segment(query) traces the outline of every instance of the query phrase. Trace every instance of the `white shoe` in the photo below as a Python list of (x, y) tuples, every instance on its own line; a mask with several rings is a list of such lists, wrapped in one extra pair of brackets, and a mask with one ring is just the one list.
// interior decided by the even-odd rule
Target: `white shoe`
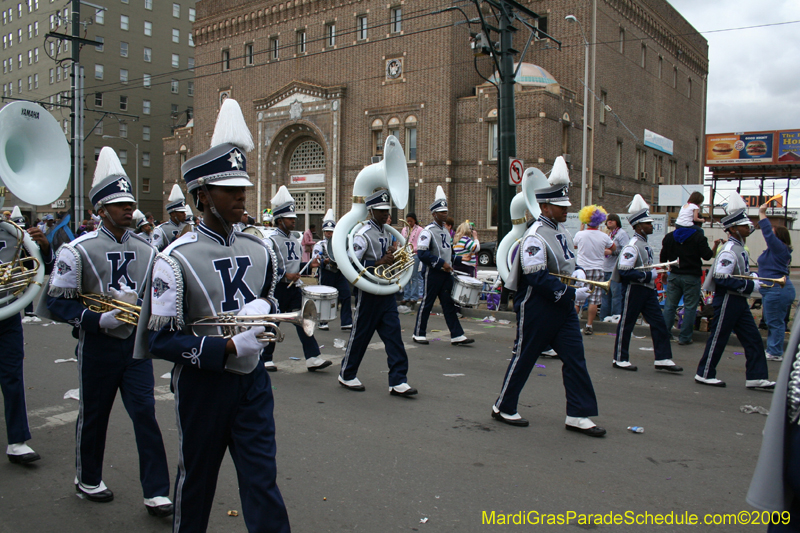
[(144, 504), (149, 507), (159, 507), (159, 506), (172, 504), (171, 500), (167, 497), (162, 497), (158, 497), (150, 498), (144, 498)]
[(332, 364), (331, 361), (330, 361), (317, 356), (310, 358), (306, 360), (307, 369), (310, 371), (314, 371), (326, 368)]
[(783, 361), (783, 357), (781, 356), (777, 356), (767, 353), (766, 355), (766, 359), (769, 361), (774, 361), (779, 362)]
[(746, 380), (746, 386), (748, 389), (761, 390), (774, 390), (775, 386), (775, 382), (764, 379), (757, 379), (755, 380)]
[(425, 336), (420, 336), (412, 335), (412, 340), (417, 343), (422, 344), (429, 344), (429, 342)]
[(350, 380), (345, 380), (339, 375), (338, 380), (339, 384), (347, 388), (353, 390), (361, 391), (366, 390), (364, 386), (357, 377)]
[(576, 417), (566, 416), (565, 423), (567, 426), (577, 427), (581, 429), (589, 429), (597, 425), (587, 417)]
[(20, 443), (12, 444), (7, 445), (7, 455), (23, 455), (28, 454), (37, 453), (32, 449), (24, 442)]
[(558, 355), (555, 351), (554, 349), (549, 349), (551, 350), (544, 351), (540, 354), (544, 356), (555, 357)]
[(348, 325), (341, 326), (341, 330), (352, 330), (352, 324)]
[(273, 372), (277, 371), (277, 367), (273, 361), (267, 361), (263, 363), (265, 367), (268, 372)]
[(673, 360), (671, 359), (664, 359), (662, 360), (658, 360), (654, 361), (654, 365), (657, 367), (670, 366), (676, 366)]
[(631, 362), (629, 361), (622, 361), (612, 360), (612, 364), (615, 366), (623, 368), (629, 367), (633, 366)]
[(410, 387), (407, 383), (401, 383), (400, 385), (394, 386), (389, 387), (390, 394), (398, 396), (409, 396), (416, 395), (418, 391), (414, 388)]
[(108, 490), (107, 486), (106, 486), (102, 480), (100, 481), (99, 485), (92, 487), (79, 482), (77, 476), (74, 479), (74, 485), (78, 485), (81, 491), (87, 494), (96, 494)]
[(329, 330), (329, 327), (327, 323), (320, 323), (318, 327), (319, 330), (325, 330), (325, 331)]
[(720, 379), (714, 378), (705, 378), (697, 374), (694, 379), (699, 383), (719, 387), (726, 387), (726, 383)]

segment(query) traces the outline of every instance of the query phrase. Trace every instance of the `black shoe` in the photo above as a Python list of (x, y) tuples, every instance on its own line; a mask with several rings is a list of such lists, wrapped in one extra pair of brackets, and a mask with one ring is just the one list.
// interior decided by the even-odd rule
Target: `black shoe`
[(93, 493), (88, 493), (81, 489), (80, 484), (75, 485), (76, 490), (76, 494), (82, 499), (86, 499), (93, 502), (100, 503), (105, 503), (113, 501), (114, 497), (113, 492), (108, 489), (107, 488), (99, 492)]
[(618, 365), (615, 360), (612, 364), (613, 368), (629, 371), (637, 371), (638, 367), (635, 365), (624, 366)]
[(465, 337), (465, 338), (458, 340), (452, 341), (451, 339), (451, 345), (464, 345), (474, 343), (474, 339)]
[(158, 506), (145, 506), (149, 514), (152, 516), (160, 517), (161, 518), (171, 516), (174, 512), (174, 505), (172, 503)]
[(392, 386), (390, 389), (390, 395), (406, 397), (411, 397), (419, 393), (416, 388), (411, 387), (402, 392), (398, 391)]
[(310, 372), (315, 372), (315, 371), (324, 369), (330, 366), (331, 366), (332, 362), (329, 360), (323, 360), (323, 362), (313, 366), (307, 366), (307, 370)]
[(7, 455), (10, 462), (16, 464), (29, 464), (38, 460), (42, 457), (36, 452), (19, 455)]
[(529, 426), (529, 420), (522, 418), (514, 419), (510, 419), (503, 416), (501, 412), (495, 412), (493, 409), (491, 414), (493, 418), (509, 425), (520, 427), (525, 427)]
[(576, 426), (565, 425), (566, 429), (572, 431), (578, 432), (588, 436), (595, 437), (602, 437), (606, 435), (606, 430), (598, 426), (593, 427), (584, 429)]
[(684, 371), (682, 367), (677, 365), (656, 365), (653, 367), (657, 370), (659, 370), (676, 373)]

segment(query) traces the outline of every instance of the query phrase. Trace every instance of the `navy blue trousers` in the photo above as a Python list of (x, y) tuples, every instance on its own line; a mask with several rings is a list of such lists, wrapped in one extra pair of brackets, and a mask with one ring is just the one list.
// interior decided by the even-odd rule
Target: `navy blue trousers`
[(155, 414), (154, 381), (152, 360), (133, 359), (133, 349), (135, 334), (124, 340), (80, 330), (76, 353), (78, 361), (80, 384), (79, 413), (76, 430), (76, 456), (77, 478), (86, 486), (97, 486), (102, 480), (102, 472), (108, 422), (118, 389), (124, 405), (132, 421), (139, 456), (140, 478), (144, 498), (169, 495), (170, 484), (166, 455), (162, 437)]
[(377, 296), (355, 288), (356, 308), (351, 333), (341, 367), (340, 376), (345, 380), (354, 379), (371, 339), (376, 331), (385, 345), (389, 370), (389, 386), (395, 386), (407, 382), (408, 358), (402, 341), (401, 330), (395, 295)]
[(626, 362), (630, 360), (629, 349), (630, 339), (637, 319), (640, 313), (649, 324), (653, 344), (655, 360), (672, 359), (669, 336), (655, 290), (641, 285), (622, 283), (622, 307), (621, 316), (617, 329), (614, 356), (615, 361)]
[[(290, 288), (287, 283), (278, 283), (275, 288), (274, 293), (275, 297), (278, 301), (279, 307), (281, 313), (296, 311), (301, 309), (302, 305), (302, 292), (300, 288), (295, 285)], [(297, 333), (302, 345), (305, 359), (319, 356), (321, 352), (318, 344), (314, 336), (308, 337), (300, 326), (295, 326)], [(263, 352), (262, 359), (269, 361), (273, 359), (276, 343), (270, 343)]]
[(0, 322), (0, 386), (4, 400), (4, 411), (8, 443), (13, 444), (25, 442), (31, 439), (26, 411), (25, 390), (23, 371), (24, 347), (23, 332), (20, 314), (18, 313)]
[(341, 305), (340, 316), (340, 322), (341, 326), (345, 326), (352, 325), (352, 317), (351, 300), (350, 285), (348, 281), (341, 272), (333, 272), (320, 268), (320, 285), (336, 288), (338, 292), (338, 301)]
[(785, 429), (786, 435), (785, 441), (784, 472), (784, 479), (788, 484), (794, 495), (789, 509), (790, 515), (790, 520), (789, 524), (773, 524), (768, 527), (768, 533), (800, 533), (800, 426), (796, 423), (789, 423), (787, 420)]
[(288, 533), (290, 529), (287, 511), (277, 483), (275, 427), (273, 415), (274, 403), (271, 383), (263, 364), (247, 375), (211, 372), (176, 364), (173, 372), (172, 383), (174, 391), (180, 444), (179, 467), (175, 487), (173, 532), (206, 532), (215, 493), (219, 470), (226, 451), (230, 453), (236, 469), (244, 520), (249, 532)]
[(589, 417), (598, 415), (596, 396), (586, 365), (584, 350), (578, 317), (573, 307), (563, 308), (533, 295), (530, 286), (521, 306), (517, 307), (518, 335), (517, 349), (507, 369), (500, 395), (495, 404), (500, 411), (507, 414), (517, 414), (518, 398), (540, 354), (550, 346), (558, 353), (562, 363), (562, 374), (567, 403), (566, 408), (568, 416), (579, 417)]
[(713, 299), (714, 317), (709, 336), (703, 355), (698, 365), (697, 374), (704, 378), (711, 379), (716, 377), (716, 369), (731, 333), (735, 333), (744, 349), (746, 361), (746, 380), (768, 379), (768, 370), (762, 338), (756, 326), (746, 298), (717, 291)]
[(452, 338), (462, 336), (464, 332), (457, 317), (457, 311), (451, 296), (453, 285), (453, 277), (450, 273), (428, 267), (423, 275), (423, 297), (419, 308), (415, 326), (414, 335), (420, 337), (426, 336), (427, 323), (436, 298), (440, 300), (446, 323)]

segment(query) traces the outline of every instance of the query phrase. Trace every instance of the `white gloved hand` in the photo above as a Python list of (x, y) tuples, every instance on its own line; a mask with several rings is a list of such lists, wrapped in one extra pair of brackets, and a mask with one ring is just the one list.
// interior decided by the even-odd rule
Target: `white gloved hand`
[(246, 304), (243, 307), (237, 314), (240, 316), (248, 316), (267, 315), (272, 312), (270, 303), (264, 299), (258, 298)]
[(588, 297), (590, 291), (590, 287), (583, 287), (576, 289), (575, 296), (576, 304), (581, 305), (585, 302)]
[(760, 289), (762, 285), (760, 281), (758, 279), (754, 279), (753, 281), (754, 287), (752, 292), (760, 292)]
[(582, 269), (577, 269), (573, 272), (571, 277), (579, 279), (587, 279), (586, 276), (585, 271)]
[(651, 280), (654, 281), (657, 279), (660, 274), (661, 273), (657, 270), (659, 269), (652, 269), (651, 272)]
[(120, 291), (110, 287), (111, 296), (115, 299), (132, 305), (136, 305), (138, 301), (138, 294), (129, 287), (123, 282), (120, 282)]
[(757, 279), (759, 278), (758, 273), (756, 272), (752, 272), (751, 275), (752, 278)]
[(103, 329), (115, 329), (125, 324), (125, 323), (116, 318), (116, 315), (123, 311), (119, 309), (115, 309), (108, 312), (103, 313), (100, 317), (99, 322), (99, 327)]
[(249, 329), (232, 337), (232, 340), (236, 348), (236, 358), (258, 356), (268, 343), (260, 340), (255, 336), (266, 331), (263, 326), (249, 328)]

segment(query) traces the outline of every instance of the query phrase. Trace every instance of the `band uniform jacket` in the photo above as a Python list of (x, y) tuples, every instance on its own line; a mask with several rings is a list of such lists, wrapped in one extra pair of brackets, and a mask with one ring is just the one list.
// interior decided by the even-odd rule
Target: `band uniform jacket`
[(640, 285), (651, 289), (655, 289), (655, 280), (652, 275), (652, 269), (639, 269), (639, 267), (647, 267), (654, 264), (654, 254), (653, 250), (649, 245), (646, 238), (636, 232), (627, 244), (623, 249), (619, 255), (611, 280), (618, 283), (625, 282), (635, 285)]

